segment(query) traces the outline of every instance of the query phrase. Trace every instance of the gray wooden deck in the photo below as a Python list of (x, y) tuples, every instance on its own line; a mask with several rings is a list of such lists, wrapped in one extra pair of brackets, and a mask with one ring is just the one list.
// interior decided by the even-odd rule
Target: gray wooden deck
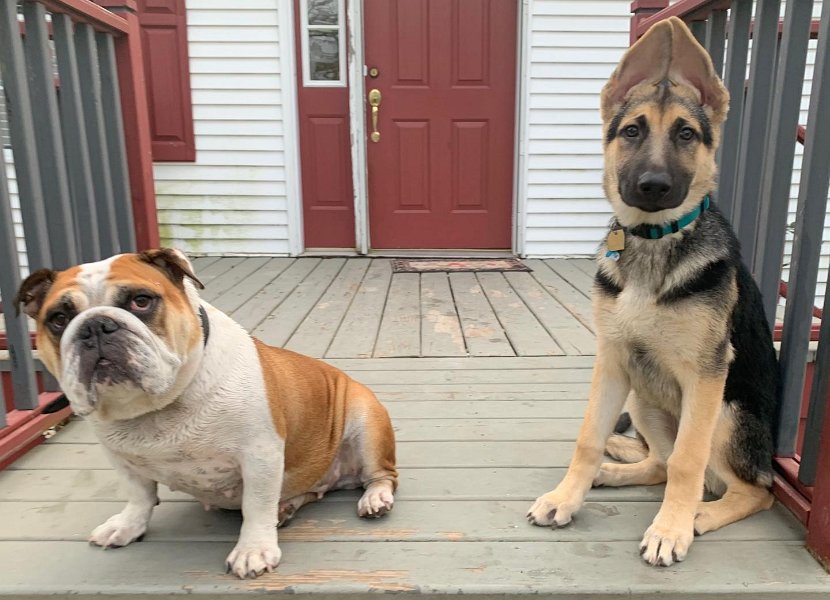
[(495, 597), (546, 594), (564, 598), (671, 597), (828, 598), (830, 578), (804, 550), (802, 527), (781, 507), (697, 539), (686, 562), (664, 569), (649, 568), (638, 558), (637, 543), (659, 507), (662, 486), (593, 490), (583, 511), (569, 528), (555, 531), (529, 526), (523, 516), (535, 496), (549, 489), (563, 476), (586, 402), (593, 356), (588, 297), (591, 264), (586, 261), (529, 261), (534, 273), (425, 275), (391, 275), (388, 261), (377, 259), (197, 259), (207, 298), (266, 340), (324, 358), (373, 388), (389, 409), (397, 432), (401, 484), (395, 509), (381, 521), (361, 521), (356, 515), (357, 492), (339, 492), (301, 510), (294, 522), (279, 532), (284, 559), (276, 573), (242, 582), (222, 573), (222, 563), (237, 537), (241, 515), (233, 512), (206, 512), (187, 496), (164, 489), (145, 540), (124, 549), (105, 551), (86, 545), (88, 531), (119, 509), (125, 497), (85, 422), (77, 419), (0, 475), (0, 595), (35, 597), (71, 594), (85, 597), (196, 594), (215, 598), (255, 592), (316, 593), (327, 597), (375, 593), (452, 594)]

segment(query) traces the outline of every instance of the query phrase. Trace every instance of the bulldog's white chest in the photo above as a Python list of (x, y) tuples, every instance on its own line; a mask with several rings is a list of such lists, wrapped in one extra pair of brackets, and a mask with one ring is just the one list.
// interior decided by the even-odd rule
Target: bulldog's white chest
[(176, 419), (168, 423), (144, 423), (130, 427), (121, 427), (117, 425), (97, 426), (97, 433), (107, 450), (123, 461), (139, 475), (166, 485), (173, 491), (181, 491), (191, 495), (204, 504), (229, 509), (240, 508), (242, 495), (242, 475), (233, 444), (222, 444), (221, 440), (205, 433), (200, 427), (176, 426)]

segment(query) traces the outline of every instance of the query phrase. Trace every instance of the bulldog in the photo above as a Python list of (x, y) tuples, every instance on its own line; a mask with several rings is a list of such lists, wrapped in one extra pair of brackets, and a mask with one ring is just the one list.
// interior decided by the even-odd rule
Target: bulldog
[(369, 389), (324, 362), (261, 343), (223, 313), (200, 299), (196, 287), (204, 289), (185, 255), (174, 249), (162, 249), (122, 255), (57, 272), (45, 269), (34, 272), (23, 282), (14, 303), (37, 322), (37, 343), (41, 361), (58, 380), (73, 409), (89, 421), (126, 488), (128, 501), (124, 509), (93, 530), (89, 542), (107, 548), (125, 546), (143, 537), (154, 507), (158, 504), (157, 483), (191, 494), (208, 508), (242, 509), (243, 522), (236, 546), (227, 557), (225, 569), (243, 579), (274, 570), (281, 558), (276, 529), (305, 504), (319, 499), (329, 490), (365, 488), (356, 508), (361, 517), (380, 517), (392, 508), (397, 481), (394, 434), (387, 412)]

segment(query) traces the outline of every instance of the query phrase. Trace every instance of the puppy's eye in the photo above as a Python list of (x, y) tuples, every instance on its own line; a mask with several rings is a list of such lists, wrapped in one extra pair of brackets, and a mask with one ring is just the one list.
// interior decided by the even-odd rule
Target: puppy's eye
[(131, 301), (130, 306), (130, 310), (134, 312), (143, 312), (149, 310), (152, 306), (154, 301), (153, 297), (146, 294), (139, 294), (134, 297)]
[(634, 138), (638, 137), (640, 131), (638, 126), (634, 125), (629, 125), (623, 129), (623, 133), (625, 137)]
[(54, 314), (49, 318), (48, 323), (49, 326), (52, 331), (57, 333), (63, 331), (69, 323), (69, 319), (67, 315), (63, 312), (59, 312)]
[(687, 141), (692, 139), (696, 134), (694, 130), (690, 127), (686, 126), (681, 128), (678, 133), (678, 137), (682, 140)]

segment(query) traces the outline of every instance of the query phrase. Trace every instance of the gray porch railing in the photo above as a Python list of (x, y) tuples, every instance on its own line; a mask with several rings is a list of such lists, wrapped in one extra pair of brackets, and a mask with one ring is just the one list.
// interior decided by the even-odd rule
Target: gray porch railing
[[(138, 26), (133, 0), (111, 1), (107, 5), (119, 5), (120, 15), (85, 0), (0, 0), (0, 69), (10, 134), (10, 153), (0, 150), (0, 292), (4, 301), (5, 341), (10, 357), (13, 401), (4, 404), (20, 411), (40, 406), (26, 316), (17, 315), (13, 302), (21, 277), (7, 169), (14, 173), (29, 269), (62, 268), (137, 248), (134, 217), (154, 210), (154, 197), (145, 184), (151, 169), (148, 134), (141, 136), (141, 124), (146, 122), (146, 105), (132, 101), (137, 92), (143, 93), (143, 71), (134, 74), (133, 68), (143, 69), (138, 41)], [(7, 424), (0, 397), (0, 429)], [(45, 378), (46, 390), (55, 389), (55, 382)], [(125, 134), (125, 124), (132, 135), (128, 143)], [(137, 202), (136, 191), (142, 192), (141, 203)]]
[[(822, 427), (828, 432), (826, 408), (830, 394), (830, 318), (822, 319), (812, 381), (806, 381), (809, 351), (815, 299), (830, 176), (830, 12), (830, 1), (824, 0), (819, 21), (813, 21), (813, 0), (787, 0), (783, 13), (780, 0), (756, 0), (753, 15), (753, 0), (680, 0), (669, 5), (666, 0), (638, 0), (632, 3), (632, 41), (642, 35), (652, 24), (670, 16), (682, 17), (712, 56), (717, 69), (721, 67), (732, 100), (719, 155), (720, 177), (717, 201), (734, 226), (743, 248), (743, 255), (764, 296), (764, 307), (771, 326), (775, 325), (781, 278), (800, 109), (809, 41), (817, 37), (817, 43), (802, 162), (793, 242), (779, 359), (784, 382), (784, 395), (776, 441), (778, 461), (790, 461), (785, 470), (797, 472), (797, 480), (789, 482), (812, 501), (812, 510), (822, 512), (811, 547), (819, 556), (830, 557), (830, 475), (819, 471), (820, 460), (825, 460), (824, 470), (830, 469), (830, 459), (821, 458), (820, 447), (830, 452), (830, 439), (822, 439)], [(809, 407), (801, 448), (797, 447), (803, 395), (809, 389)], [(823, 315), (830, 315), (830, 290), (825, 295)]]

